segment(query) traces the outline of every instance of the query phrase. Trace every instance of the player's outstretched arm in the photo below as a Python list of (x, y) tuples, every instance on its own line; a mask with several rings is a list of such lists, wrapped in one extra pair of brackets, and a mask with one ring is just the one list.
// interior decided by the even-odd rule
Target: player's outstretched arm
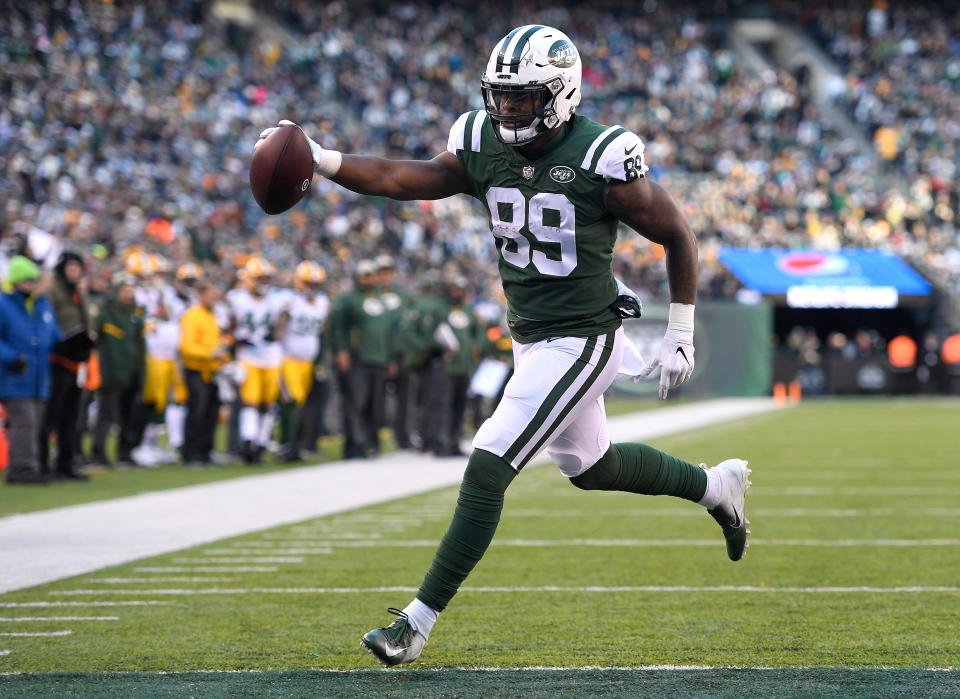
[(340, 169), (329, 179), (357, 193), (387, 197), (398, 200), (439, 199), (469, 191), (463, 166), (457, 157), (447, 151), (428, 161), (394, 160), (370, 156), (343, 154)]
[[(321, 175), (351, 190), (362, 194), (386, 197), (399, 200), (430, 199), (440, 199), (460, 193), (469, 193), (469, 186), (464, 168), (458, 158), (449, 152), (445, 152), (428, 161), (394, 160), (371, 156), (347, 154), (324, 148), (307, 136), (316, 170)], [(277, 127), (263, 130), (255, 147), (260, 145)], [(296, 125), (288, 120), (281, 120), (277, 126)]]

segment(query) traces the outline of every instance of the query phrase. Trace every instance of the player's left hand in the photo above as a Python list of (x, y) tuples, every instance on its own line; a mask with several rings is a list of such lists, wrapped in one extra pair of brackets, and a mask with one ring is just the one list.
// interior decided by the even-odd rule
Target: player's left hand
[(642, 315), (642, 303), (639, 296), (619, 279), (614, 277), (618, 288), (618, 296), (611, 305), (613, 309), (622, 319), (635, 318), (640, 318)]
[[(292, 125), (293, 126), (299, 126), (293, 122), (285, 119), (279, 121), (277, 127), (271, 127), (263, 130), (260, 134), (258, 140), (255, 145), (254, 150), (256, 150), (264, 140), (278, 128), (284, 126)], [(323, 150), (321, 146), (304, 133), (310, 147), (314, 163), (320, 164), (321, 154)]]
[(649, 378), (656, 369), (660, 369), (659, 387), (658, 394), (661, 400), (666, 399), (669, 390), (678, 387), (687, 380), (694, 370), (694, 356), (693, 333), (669, 329), (665, 333), (656, 357), (640, 374), (640, 378)]

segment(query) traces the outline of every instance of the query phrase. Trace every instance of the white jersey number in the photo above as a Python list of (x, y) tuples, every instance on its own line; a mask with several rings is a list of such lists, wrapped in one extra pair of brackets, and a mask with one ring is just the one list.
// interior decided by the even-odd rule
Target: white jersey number
[[(493, 235), (503, 241), (500, 251), (504, 261), (518, 268), (524, 268), (531, 262), (541, 274), (552, 276), (568, 276), (578, 264), (575, 237), (575, 208), (567, 197), (558, 193), (538, 193), (527, 203), (522, 193), (516, 188), (491, 187), (487, 193), (486, 198), (491, 217)], [(528, 230), (538, 242), (559, 246), (560, 259), (553, 259), (541, 250), (531, 250), (528, 240), (521, 231), (529, 221)], [(509, 221), (504, 221), (500, 212), (501, 204), (512, 208), (512, 214)], [(547, 211), (553, 215), (557, 225), (547, 224), (544, 219)]]

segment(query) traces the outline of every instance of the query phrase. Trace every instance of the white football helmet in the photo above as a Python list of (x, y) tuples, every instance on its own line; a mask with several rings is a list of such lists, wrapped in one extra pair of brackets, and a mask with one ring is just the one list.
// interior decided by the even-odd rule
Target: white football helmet
[(481, 81), (485, 106), (494, 126), (494, 132), (503, 143), (514, 146), (526, 144), (542, 134), (571, 119), (581, 99), (581, 65), (578, 52), (568, 37), (557, 29), (542, 25), (525, 25), (513, 30), (499, 42), (493, 50)]

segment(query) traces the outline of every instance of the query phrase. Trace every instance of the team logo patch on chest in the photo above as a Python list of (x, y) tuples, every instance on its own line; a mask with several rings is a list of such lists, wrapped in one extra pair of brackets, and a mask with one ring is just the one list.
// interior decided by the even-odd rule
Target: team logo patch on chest
[(365, 313), (370, 316), (380, 316), (385, 310), (383, 305), (379, 299), (371, 298), (365, 298), (362, 304), (362, 307)]
[(528, 180), (532, 179), (534, 175), (535, 171), (535, 166), (523, 166), (521, 172), (523, 177)]
[(571, 167), (563, 165), (559, 165), (552, 168), (549, 173), (550, 178), (554, 181), (560, 184), (565, 184), (571, 182), (575, 179), (576, 175), (575, 171)]

